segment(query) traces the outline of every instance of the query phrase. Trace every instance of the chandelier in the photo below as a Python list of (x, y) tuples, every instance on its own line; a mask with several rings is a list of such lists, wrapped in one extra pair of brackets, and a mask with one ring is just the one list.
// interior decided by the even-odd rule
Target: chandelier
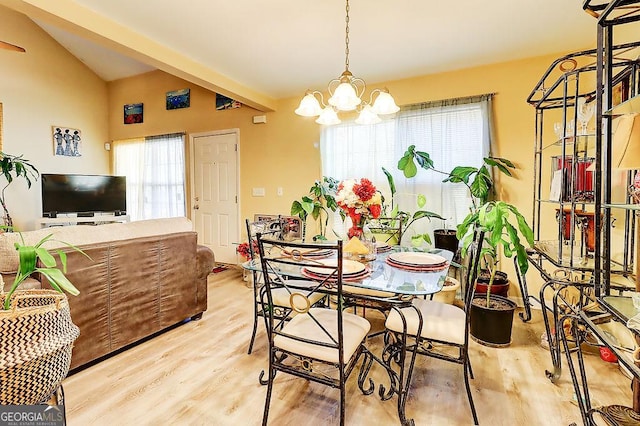
[[(338, 111), (359, 111), (359, 116), (355, 121), (359, 124), (374, 124), (381, 121), (380, 115), (386, 115), (396, 113), (400, 109), (387, 89), (376, 89), (371, 92), (368, 103), (362, 99), (366, 88), (365, 80), (353, 76), (349, 69), (349, 0), (346, 0), (345, 63), (345, 71), (337, 78), (330, 81), (328, 85), (329, 98), (326, 105), (321, 92), (308, 90), (295, 111), (296, 114), (307, 117), (318, 117), (315, 121), (319, 124), (328, 125), (337, 124), (341, 122), (337, 115)], [(377, 95), (374, 102), (374, 95)]]

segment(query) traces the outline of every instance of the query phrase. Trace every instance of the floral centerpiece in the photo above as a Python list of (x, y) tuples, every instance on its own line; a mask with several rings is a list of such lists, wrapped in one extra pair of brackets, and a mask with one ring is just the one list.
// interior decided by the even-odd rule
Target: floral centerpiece
[(351, 179), (342, 181), (339, 185), (336, 197), (336, 201), (339, 207), (351, 218), (352, 226), (348, 231), (348, 238), (363, 236), (363, 228), (370, 219), (379, 217), (382, 210), (382, 198), (380, 193), (369, 179), (363, 178), (359, 180)]
[(245, 260), (250, 260), (252, 256), (251, 257), (251, 252), (249, 244), (249, 242), (244, 242), (240, 244), (239, 244), (236, 250), (238, 254), (242, 256)]

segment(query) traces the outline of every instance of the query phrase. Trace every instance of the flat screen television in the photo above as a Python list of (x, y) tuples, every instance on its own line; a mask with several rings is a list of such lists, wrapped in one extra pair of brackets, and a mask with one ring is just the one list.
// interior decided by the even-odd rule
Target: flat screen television
[(41, 174), (42, 190), (42, 211), (44, 217), (54, 217), (58, 214), (76, 213), (89, 216), (94, 213), (101, 212), (112, 212), (118, 215), (126, 215), (126, 177), (122, 176), (63, 174)]

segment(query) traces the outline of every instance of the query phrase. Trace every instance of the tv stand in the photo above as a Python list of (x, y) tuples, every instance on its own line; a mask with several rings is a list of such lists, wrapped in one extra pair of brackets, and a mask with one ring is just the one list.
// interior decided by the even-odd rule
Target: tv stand
[(129, 215), (101, 214), (92, 214), (92, 216), (70, 215), (64, 215), (58, 214), (55, 218), (45, 217), (40, 218), (38, 222), (41, 228), (56, 226), (64, 226), (84, 224), (89, 225), (99, 225), (108, 223), (125, 222), (131, 221)]

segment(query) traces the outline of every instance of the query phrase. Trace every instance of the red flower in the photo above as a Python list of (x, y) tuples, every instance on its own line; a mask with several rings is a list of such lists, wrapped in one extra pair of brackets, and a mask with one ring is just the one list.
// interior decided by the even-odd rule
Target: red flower
[(369, 210), (373, 217), (373, 218), (377, 218), (380, 216), (381, 212), (381, 205), (376, 204), (372, 204), (374, 205), (369, 206)]
[(365, 202), (371, 199), (375, 193), (376, 189), (372, 182), (365, 178), (360, 179), (360, 184), (354, 184), (353, 191), (361, 200)]
[(236, 250), (238, 254), (242, 256), (247, 260), (251, 259), (251, 255), (248, 242), (244, 242), (240, 244), (239, 244)]

